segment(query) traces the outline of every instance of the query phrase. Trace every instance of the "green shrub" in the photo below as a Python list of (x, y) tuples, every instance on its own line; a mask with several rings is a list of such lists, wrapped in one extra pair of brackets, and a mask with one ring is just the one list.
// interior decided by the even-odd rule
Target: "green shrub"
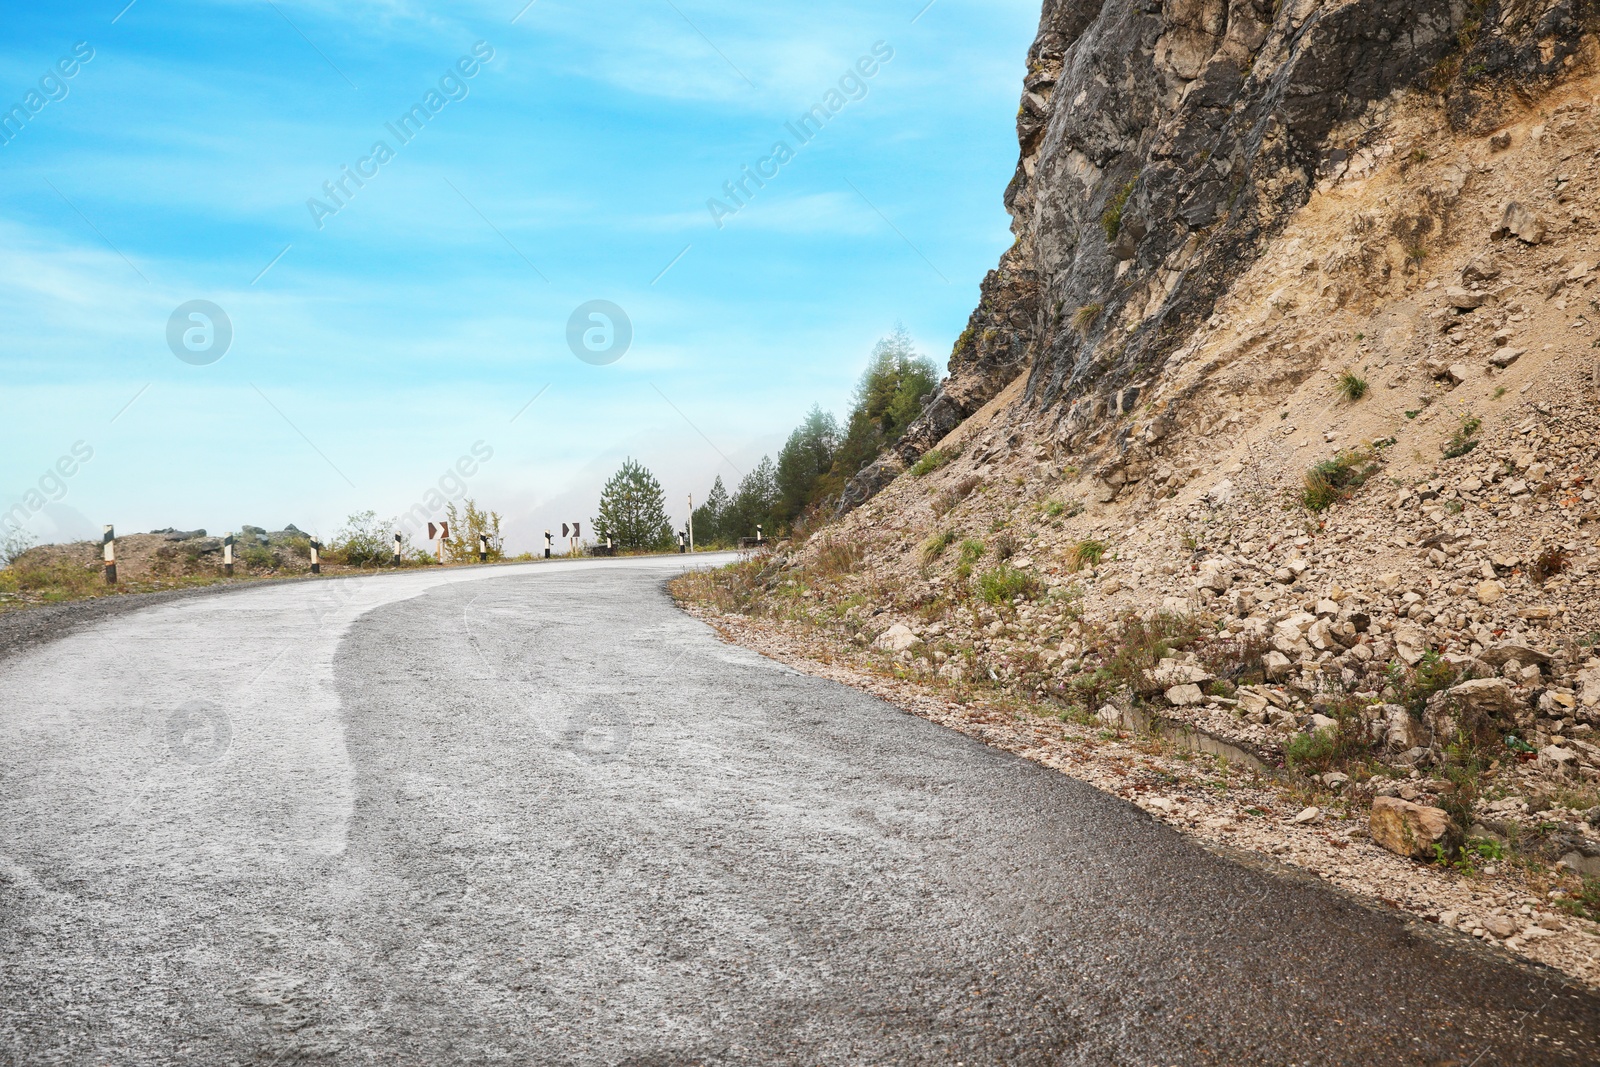
[(1309, 511), (1318, 512), (1349, 499), (1362, 484), (1376, 471), (1378, 464), (1373, 452), (1362, 449), (1354, 449), (1341, 452), (1331, 459), (1320, 462), (1308, 470), (1304, 478), (1302, 502)]
[(1115, 241), (1119, 233), (1125, 207), (1137, 182), (1137, 176), (1127, 182), (1109, 201), (1101, 220), (1108, 242)]
[(932, 449), (923, 455), (910, 469), (910, 473), (915, 477), (921, 477), (944, 466), (956, 457), (954, 452), (937, 449)]
[(982, 597), (989, 604), (998, 605), (1012, 602), (1019, 596), (1031, 599), (1037, 595), (1039, 587), (1037, 579), (1029, 572), (1004, 564), (984, 573), (979, 580), (979, 590)]
[(1479, 442), (1476, 435), (1481, 428), (1482, 420), (1472, 415), (1466, 415), (1462, 419), (1456, 431), (1445, 445), (1443, 451), (1443, 458), (1458, 458), (1473, 450)]
[(1285, 748), (1285, 762), (1291, 769), (1304, 773), (1319, 773), (1330, 764), (1338, 748), (1337, 730), (1330, 728), (1324, 728), (1317, 731), (1297, 734)]
[(239, 554), (239, 560), (251, 569), (268, 570), (276, 568), (279, 564), (279, 560), (275, 553), (267, 546), (254, 544), (241, 547)]
[(1360, 400), (1367, 392), (1369, 387), (1368, 382), (1352, 371), (1347, 369), (1339, 376), (1337, 386), (1338, 391), (1347, 401), (1354, 402)]

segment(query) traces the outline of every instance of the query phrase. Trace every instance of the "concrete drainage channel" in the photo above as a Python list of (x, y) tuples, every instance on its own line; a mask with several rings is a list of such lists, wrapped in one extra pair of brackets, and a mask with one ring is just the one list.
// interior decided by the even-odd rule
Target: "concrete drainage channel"
[[(1162, 718), (1136, 708), (1118, 709), (1117, 722), (1122, 729), (1135, 733), (1155, 735), (1179, 745), (1186, 751), (1212, 755), (1249, 768), (1265, 775), (1275, 775), (1278, 771), (1266, 763), (1255, 753), (1220, 739), (1196, 727)], [(1111, 725), (1109, 718), (1100, 720)]]

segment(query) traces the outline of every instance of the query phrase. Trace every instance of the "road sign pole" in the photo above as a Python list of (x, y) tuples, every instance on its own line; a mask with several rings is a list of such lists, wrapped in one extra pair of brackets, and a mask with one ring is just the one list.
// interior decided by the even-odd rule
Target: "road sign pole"
[(310, 541), (310, 547), (311, 573), (314, 575), (320, 575), (321, 571), (320, 558), (321, 543), (314, 539)]
[(694, 547), (693, 515), (694, 509), (692, 494), (689, 494), (687, 499), (689, 508), (687, 524), (688, 546), (689, 553), (693, 553)]
[(552, 556), (553, 539), (551, 531), (547, 529), (544, 533), (545, 542), (544, 557), (549, 560)]
[(115, 538), (113, 525), (104, 525), (103, 530), (103, 556), (105, 579), (107, 584), (113, 585), (117, 584), (117, 576), (115, 556)]
[(223, 543), (223, 558), (225, 575), (230, 577), (234, 576), (234, 553), (235, 539), (233, 533), (229, 532), (225, 537)]
[(402, 537), (401, 533), (396, 532), (394, 536), (393, 565), (399, 566), (401, 562), (401, 551)]

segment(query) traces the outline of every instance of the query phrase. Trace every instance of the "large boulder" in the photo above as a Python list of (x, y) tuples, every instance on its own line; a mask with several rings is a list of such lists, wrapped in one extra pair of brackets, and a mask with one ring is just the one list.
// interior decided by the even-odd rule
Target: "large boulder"
[(1522, 665), (1547, 664), (1550, 660), (1550, 655), (1519, 642), (1508, 641), (1501, 642), (1484, 649), (1476, 658), (1497, 669), (1514, 659)]
[(1455, 834), (1447, 812), (1440, 808), (1420, 805), (1394, 797), (1378, 797), (1374, 801), (1369, 818), (1369, 830), (1373, 841), (1393, 853), (1416, 859), (1431, 859), (1436, 857), (1439, 847), (1448, 852), (1453, 849)]
[(1197, 588), (1223, 594), (1229, 589), (1234, 579), (1234, 566), (1226, 559), (1208, 559), (1200, 564), (1195, 583)]
[(878, 648), (893, 652), (899, 652), (911, 649), (923, 642), (907, 625), (896, 623), (876, 639), (875, 643)]
[(1455, 700), (1466, 714), (1487, 716), (1493, 719), (1508, 719), (1513, 717), (1517, 706), (1516, 696), (1509, 683), (1501, 679), (1478, 679), (1461, 683), (1448, 690), (1448, 695)]
[(1165, 689), (1188, 684), (1201, 685), (1213, 681), (1215, 676), (1198, 665), (1187, 663), (1174, 658), (1162, 658), (1154, 670), (1147, 672), (1147, 678), (1153, 687)]
[(1545, 225), (1534, 213), (1519, 202), (1513, 201), (1505, 205), (1500, 222), (1491, 232), (1491, 238), (1498, 240), (1512, 235), (1527, 244), (1538, 244), (1543, 240), (1545, 233)]

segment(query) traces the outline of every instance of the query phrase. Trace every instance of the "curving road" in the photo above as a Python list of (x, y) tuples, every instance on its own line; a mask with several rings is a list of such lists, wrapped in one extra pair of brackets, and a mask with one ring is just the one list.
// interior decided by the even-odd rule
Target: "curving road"
[(728, 646), (672, 606), (661, 583), (681, 562), (671, 558), (525, 566), (274, 586), (172, 602), (112, 618), (0, 662), (0, 1062), (24, 1064), (1353, 1064), (1592, 1064), (1600, 1060), (1600, 999), (1543, 976), (1445, 946), (1311, 884), (1279, 878), (1214, 857), (1117, 799), (832, 684)]

